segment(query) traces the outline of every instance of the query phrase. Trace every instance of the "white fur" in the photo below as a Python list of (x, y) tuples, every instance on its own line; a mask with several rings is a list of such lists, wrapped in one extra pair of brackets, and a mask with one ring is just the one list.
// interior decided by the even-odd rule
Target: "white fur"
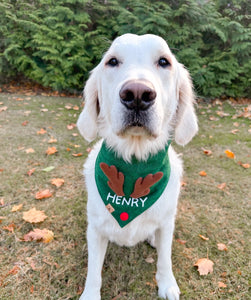
[[(197, 120), (193, 107), (194, 97), (189, 73), (178, 62), (163, 39), (153, 35), (145, 35), (141, 36), (126, 34), (115, 40), (97, 67), (93, 70), (84, 90), (85, 98), (85, 106), (80, 116), (77, 124), (80, 132), (88, 142), (94, 139), (98, 133), (102, 138), (91, 152), (84, 166), (84, 172), (88, 193), (88, 202), (87, 206), (88, 222), (87, 238), (88, 242), (88, 271), (85, 288), (80, 300), (96, 300), (101, 299), (100, 293), (101, 283), (101, 271), (108, 241), (113, 241), (120, 245), (132, 246), (149, 238), (154, 242), (158, 253), (157, 272), (156, 277), (159, 289), (159, 296), (165, 299), (174, 300), (179, 299), (179, 289), (172, 272), (171, 249), (177, 203), (180, 187), (180, 181), (182, 174), (182, 164), (171, 146), (169, 150), (169, 155), (171, 167), (171, 175), (167, 186), (158, 201), (151, 207), (123, 228), (121, 228), (107, 210), (100, 197), (95, 183), (94, 172), (95, 161), (103, 139), (120, 156), (129, 162), (134, 154), (140, 160), (145, 160), (150, 154), (154, 154), (165, 147), (168, 140), (174, 137), (176, 142), (182, 145), (187, 144), (198, 131)], [(126, 120), (127, 110), (120, 101), (119, 92), (125, 82), (138, 79), (151, 81), (157, 95), (154, 104), (148, 111), (148, 120), (147, 129), (143, 127), (124, 128), (124, 120)], [(171, 67), (161, 68), (158, 64), (159, 57), (165, 57), (171, 62)], [(121, 62), (118, 66), (114, 67), (107, 66), (107, 61), (114, 56)]]

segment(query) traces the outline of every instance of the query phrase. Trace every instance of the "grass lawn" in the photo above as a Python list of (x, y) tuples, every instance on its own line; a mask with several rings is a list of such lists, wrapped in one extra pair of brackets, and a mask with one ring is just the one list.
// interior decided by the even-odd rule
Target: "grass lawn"
[[(85, 236), (86, 226), (86, 194), (82, 172), (82, 166), (90, 146), (82, 139), (74, 125), (80, 112), (81, 100), (76, 98), (63, 98), (6, 94), (0, 94), (0, 271), (0, 300), (12, 300), (34, 299), (38, 300), (77, 299), (83, 290), (87, 269), (87, 249)], [(173, 145), (183, 157), (185, 170), (176, 223), (173, 246), (173, 269), (182, 294), (180, 298), (184, 300), (217, 299), (250, 299), (248, 292), (250, 269), (249, 263), (250, 253), (250, 190), (251, 170), (247, 164), (251, 164), (251, 131), (248, 105), (234, 105), (227, 101), (216, 105), (199, 104), (197, 109), (200, 129), (199, 133), (188, 146), (184, 148)], [(122, 248), (113, 244), (109, 245), (103, 269), (102, 300), (148, 300), (157, 299), (157, 288), (154, 278), (156, 270), (156, 252), (146, 242), (131, 248)], [(32, 230), (46, 228), (54, 233), (54, 239), (48, 243), (32, 241), (24, 241), (24, 236)], [(194, 265), (199, 258), (208, 258), (214, 262), (214, 272), (202, 277)], [(23, 220), (23, 213), (33, 208), (43, 211), (48, 218), (39, 223), (30, 223)], [(52, 193), (51, 197), (39, 200), (35, 198), (36, 193), (47, 189)], [(64, 184), (58, 188), (50, 182), (54, 178), (64, 179)], [(224, 152), (227, 148), (235, 154), (235, 159), (228, 158)], [(45, 154), (49, 147), (56, 147), (57, 152), (50, 155)], [(222, 251), (217, 248), (219, 243), (225, 244), (226, 250)], [(205, 154), (202, 148), (212, 151), (211, 155)], [(18, 211), (12, 212), (13, 207), (21, 204)], [(208, 176), (200, 176), (199, 171), (204, 171)], [(32, 175), (26, 174), (30, 170), (34, 170)]]

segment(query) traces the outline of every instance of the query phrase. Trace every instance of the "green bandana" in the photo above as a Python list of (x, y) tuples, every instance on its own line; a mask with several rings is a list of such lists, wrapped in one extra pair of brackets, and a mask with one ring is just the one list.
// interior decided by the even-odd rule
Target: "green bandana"
[(150, 156), (147, 161), (139, 161), (134, 157), (132, 158), (132, 162), (130, 163), (125, 162), (122, 158), (118, 158), (116, 154), (111, 150), (109, 150), (104, 141), (96, 160), (95, 169), (95, 179), (99, 193), (106, 207), (122, 228), (154, 204), (162, 194), (169, 180), (170, 174), (170, 166), (168, 154), (169, 142), (165, 149), (159, 152), (155, 155)]

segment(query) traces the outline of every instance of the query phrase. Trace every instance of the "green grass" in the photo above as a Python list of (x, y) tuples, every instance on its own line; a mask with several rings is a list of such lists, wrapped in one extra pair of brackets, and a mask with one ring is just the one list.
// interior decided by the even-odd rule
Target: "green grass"
[[(5, 203), (0, 208), (0, 287), (0, 300), (13, 300), (34, 299), (38, 300), (61, 299), (77, 299), (84, 286), (87, 268), (87, 249), (85, 236), (86, 226), (86, 194), (82, 172), (82, 167), (89, 145), (79, 136), (72, 136), (78, 129), (68, 130), (67, 125), (76, 122), (80, 111), (65, 109), (68, 104), (80, 106), (80, 99), (0, 94), (0, 107), (7, 106), (8, 110), (0, 112), (0, 134), (1, 138), (0, 157), (0, 198)], [(199, 133), (187, 147), (183, 148), (174, 145), (178, 153), (182, 154), (184, 162), (184, 180), (187, 185), (183, 187), (179, 203), (173, 246), (173, 269), (182, 293), (181, 300), (218, 299), (251, 299), (248, 293), (250, 268), (249, 264), (250, 250), (249, 240), (250, 236), (249, 224), (250, 186), (251, 169), (245, 169), (237, 163), (251, 163), (250, 152), (251, 143), (250, 126), (250, 119), (242, 117), (232, 120), (233, 115), (240, 114), (247, 105), (232, 105), (229, 101), (222, 105), (200, 104), (197, 109), (200, 127)], [(156, 251), (144, 242), (132, 248), (119, 247), (113, 244), (109, 245), (103, 269), (102, 299), (152, 300), (157, 298), (157, 288), (154, 278), (156, 270)], [(47, 244), (34, 242), (22, 242), (23, 236), (34, 228), (46, 228), (54, 232), (54, 240)], [(26, 223), (22, 218), (23, 213), (33, 207), (44, 211), (48, 218), (40, 224)], [(206, 256), (214, 262), (214, 270), (212, 274), (201, 276), (193, 265), (198, 259)], [(34, 199), (36, 192), (47, 188), (53, 192), (53, 197), (41, 200)], [(52, 186), (50, 180), (57, 177), (65, 179), (65, 184), (59, 188)], [(59, 152), (49, 156), (45, 153), (49, 146), (55, 146)], [(224, 152), (227, 148), (235, 153), (235, 159), (228, 159)], [(11, 212), (12, 206), (23, 203), (22, 211)], [(218, 251), (217, 242), (226, 244), (228, 251)], [(15, 224), (14, 234), (3, 228), (13, 223)], [(212, 151), (212, 156), (207, 156), (202, 152), (202, 147)], [(221, 109), (230, 116), (220, 117), (216, 114)], [(51, 136), (57, 139), (57, 144), (47, 144)], [(226, 189), (220, 190), (216, 185), (226, 182)], [(48, 132), (43, 135), (36, 134), (42, 127)], [(201, 170), (206, 170), (207, 177), (198, 176)], [(42, 170), (49, 166), (55, 166), (49, 173)], [(27, 171), (36, 167), (34, 174), (29, 177)], [(154, 263), (147, 263), (146, 258), (150, 256), (154, 259)], [(33, 148), (36, 152), (27, 154), (26, 148)], [(226, 284), (225, 288), (218, 288), (218, 281)], [(84, 153), (79, 157), (73, 157), (72, 153)], [(9, 272), (18, 265), (18, 273)], [(230, 133), (234, 128), (239, 130), (236, 135)], [(209, 237), (208, 241), (202, 240), (199, 235)], [(179, 239), (187, 242), (184, 244), (179, 243)], [(24, 121), (28, 121), (26, 126), (21, 125)], [(211, 116), (219, 119), (210, 120)], [(25, 99), (18, 102), (17, 98)], [(238, 127), (233, 125), (239, 123)]]

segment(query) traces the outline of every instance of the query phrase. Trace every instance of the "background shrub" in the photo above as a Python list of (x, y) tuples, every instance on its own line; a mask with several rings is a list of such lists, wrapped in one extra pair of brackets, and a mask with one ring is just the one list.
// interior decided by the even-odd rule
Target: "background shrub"
[(168, 43), (173, 52), (177, 57), (190, 71), (198, 94), (205, 97), (232, 96), (250, 96), (250, 55), (251, 43), (250, 14), (248, 1), (240, 0), (178, 0), (163, 1), (137, 0), (26, 0), (22, 1), (14, 0), (1, 0), (0, 7), (0, 77), (2, 81), (20, 75), (46, 86), (58, 90), (81, 90), (90, 70), (96, 65), (112, 40), (119, 35), (129, 32), (139, 34), (152, 33), (162, 36)]

